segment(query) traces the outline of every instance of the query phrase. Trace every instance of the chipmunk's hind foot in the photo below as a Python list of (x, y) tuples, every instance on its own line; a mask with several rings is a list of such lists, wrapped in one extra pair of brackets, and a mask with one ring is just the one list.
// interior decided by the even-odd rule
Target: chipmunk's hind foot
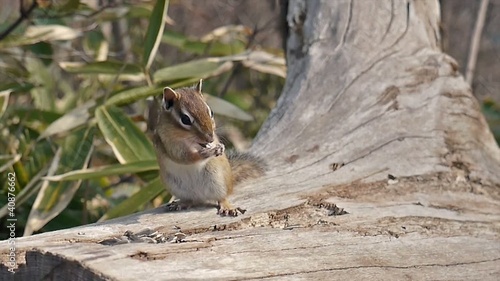
[(221, 216), (227, 216), (236, 217), (240, 214), (244, 214), (246, 211), (247, 210), (238, 207), (234, 207), (229, 203), (227, 199), (225, 199), (223, 200), (218, 202), (217, 210), (217, 214)]

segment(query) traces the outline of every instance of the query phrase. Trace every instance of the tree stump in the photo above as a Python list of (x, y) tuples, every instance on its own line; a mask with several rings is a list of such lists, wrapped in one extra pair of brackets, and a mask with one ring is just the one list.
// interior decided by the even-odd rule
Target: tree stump
[[(265, 177), (238, 187), (231, 201), (249, 210), (237, 218), (217, 217), (215, 209), (202, 208), (176, 213), (165, 213), (161, 208), (105, 222), (17, 239), (17, 280), (176, 280), (187, 279), (242, 280), (264, 279), (359, 280), (371, 279), (398, 280), (498, 280), (500, 273), (500, 151), (468, 86), (457, 70), (456, 61), (440, 51), (440, 13), (438, 0), (399, 1), (320, 1), (291, 0), (288, 4), (287, 81), (278, 103), (256, 138), (251, 151), (267, 159), (271, 168)], [(8, 281), (8, 243), (3, 241), (0, 279)]]

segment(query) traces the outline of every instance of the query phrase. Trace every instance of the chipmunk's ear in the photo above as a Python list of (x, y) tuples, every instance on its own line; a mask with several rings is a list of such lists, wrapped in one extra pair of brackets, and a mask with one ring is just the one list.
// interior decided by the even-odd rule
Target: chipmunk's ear
[(202, 94), (202, 84), (203, 80), (201, 79), (200, 79), (196, 86), (195, 86), (198, 93)]
[(164, 108), (168, 111), (173, 107), (175, 101), (180, 99), (180, 95), (172, 89), (169, 87), (165, 87), (163, 90), (163, 100), (162, 98)]

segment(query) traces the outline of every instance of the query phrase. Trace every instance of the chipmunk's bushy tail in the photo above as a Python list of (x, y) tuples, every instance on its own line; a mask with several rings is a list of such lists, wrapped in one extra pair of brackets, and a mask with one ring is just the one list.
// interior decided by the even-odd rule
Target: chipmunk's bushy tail
[(248, 153), (243, 153), (234, 151), (230, 151), (227, 155), (232, 170), (233, 176), (233, 180), (234, 186), (248, 179), (256, 178), (260, 177), (264, 175), (267, 169), (267, 165), (264, 160), (259, 157), (253, 155)]

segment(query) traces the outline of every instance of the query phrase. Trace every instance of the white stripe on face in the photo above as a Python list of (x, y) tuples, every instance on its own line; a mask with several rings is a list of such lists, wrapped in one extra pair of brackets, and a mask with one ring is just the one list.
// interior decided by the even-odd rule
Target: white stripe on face
[(208, 110), (209, 115), (213, 120), (214, 115), (213, 117), (213, 113), (211, 109), (207, 103), (204, 104), (206, 105)]

